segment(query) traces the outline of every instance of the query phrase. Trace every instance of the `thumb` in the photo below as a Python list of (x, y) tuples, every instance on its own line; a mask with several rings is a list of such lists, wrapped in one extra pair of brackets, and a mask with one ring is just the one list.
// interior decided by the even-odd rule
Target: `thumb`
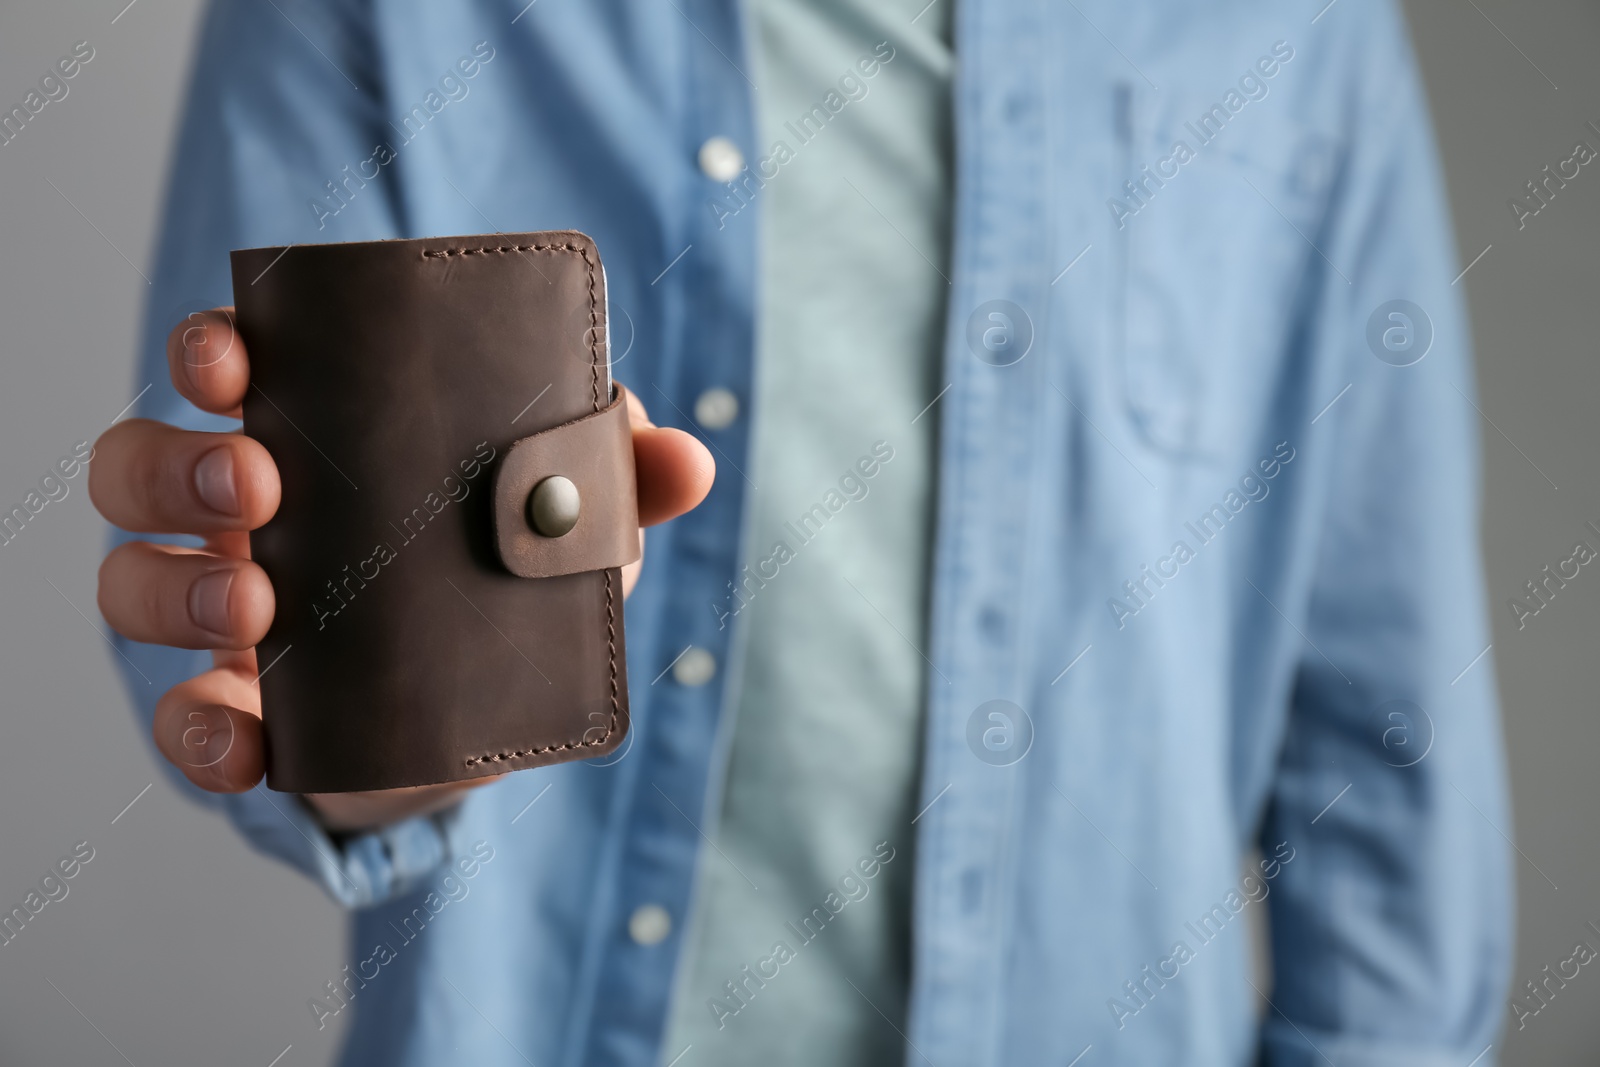
[(658, 427), (651, 423), (643, 405), (631, 391), (624, 390), (628, 404), (635, 458), (639, 520), (641, 526), (649, 526), (669, 520), (694, 508), (706, 497), (714, 481), (715, 463), (709, 451), (698, 439), (681, 430)]

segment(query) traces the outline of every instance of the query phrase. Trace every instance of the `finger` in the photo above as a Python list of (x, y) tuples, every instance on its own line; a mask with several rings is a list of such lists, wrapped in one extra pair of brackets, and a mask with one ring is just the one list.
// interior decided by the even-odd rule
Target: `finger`
[(213, 534), (205, 538), (204, 550), (213, 554), (241, 559), (251, 559), (249, 533), (245, 531), (230, 531)]
[(697, 506), (709, 491), (715, 475), (715, 464), (708, 450), (696, 439), (682, 431), (658, 428), (650, 419), (644, 404), (638, 395), (618, 384), (626, 402), (635, 451), (640, 526), (646, 526), (669, 520)]
[(262, 444), (241, 434), (218, 434), (187, 431), (149, 420), (131, 419), (112, 426), (97, 442), (96, 462), (90, 465), (88, 491), (99, 512), (113, 524), (129, 531), (202, 534), (255, 529), (267, 521), (279, 505), (280, 485), (276, 466)]
[(630, 425), (636, 428), (642, 426), (651, 427), (655, 425), (650, 419), (644, 404), (637, 395), (619, 383), (616, 387), (623, 393), (627, 409)]
[(260, 720), (258, 690), (235, 671), (221, 669), (208, 671), (174, 687), (158, 701), (153, 722), (153, 735), (158, 751), (194, 784), (211, 792), (244, 792), (261, 780), (264, 772), (264, 747)]
[(633, 433), (637, 486), (639, 521), (642, 527), (666, 521), (690, 510), (701, 502), (710, 490), (715, 474), (715, 463), (709, 451), (692, 435), (678, 429), (635, 426)]
[(270, 581), (258, 564), (177, 547), (136, 542), (119, 546), (108, 555), (99, 572), (99, 607), (112, 629), (135, 641), (196, 649), (244, 649), (257, 644), (268, 631), (276, 606)]
[(209, 412), (240, 417), (242, 401), (249, 384), (249, 368), (245, 347), (237, 332), (232, 309), (228, 307), (192, 313), (173, 328), (166, 342), (169, 370), (174, 386), (190, 402)]
[(642, 572), (643, 561), (646, 543), (645, 532), (642, 528), (639, 532), (640, 556), (634, 562), (623, 566), (621, 570), (624, 600), (628, 598), (637, 584)]

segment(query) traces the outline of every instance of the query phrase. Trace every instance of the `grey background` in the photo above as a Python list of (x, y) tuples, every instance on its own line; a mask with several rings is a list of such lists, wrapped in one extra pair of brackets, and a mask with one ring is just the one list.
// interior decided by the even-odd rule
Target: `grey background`
[[(0, 1064), (271, 1064), (292, 1067), (330, 1062), (340, 1039), (336, 1024), (319, 1033), (305, 1004), (342, 966), (342, 917), (309, 882), (249, 852), (222, 822), (185, 802), (162, 780), (127, 708), (95, 607), (95, 571), (105, 538), (79, 477), (0, 556), (0, 910), (9, 910), (80, 839), (93, 845), (96, 857), (12, 944), (0, 946)], [(1545, 566), (1569, 555), (1586, 519), (1600, 523), (1600, 421), (1593, 412), (1600, 367), (1592, 357), (1597, 306), (1595, 243), (1600, 234), (1600, 169), (1588, 166), (1520, 233), (1505, 201), (1581, 139), (1600, 144), (1584, 122), (1600, 119), (1600, 8), (1573, 0), (1417, 0), (1406, 5), (1431, 94), (1464, 265), (1489, 248), (1465, 277), (1477, 343), (1485, 464), (1485, 546), (1514, 791), (1519, 893), (1517, 984), (1570, 955), (1590, 919), (1600, 925), (1600, 860), (1593, 814), (1600, 809), (1600, 726), (1593, 712), (1600, 674), (1600, 581), (1588, 569), (1520, 632), (1506, 602)], [(9, 509), (78, 440), (95, 438), (131, 398), (133, 346), (173, 133), (200, 5), (192, 0), (113, 0), (91, 4), (8, 5), (0, 9), (0, 100), (8, 109), (78, 39), (94, 44), (96, 58), (0, 157), (0, 501)], [(1600, 978), (1587, 968), (1542, 1013), (1504, 1035), (1503, 1062), (1516, 1065), (1592, 1064), (1600, 1059)]]

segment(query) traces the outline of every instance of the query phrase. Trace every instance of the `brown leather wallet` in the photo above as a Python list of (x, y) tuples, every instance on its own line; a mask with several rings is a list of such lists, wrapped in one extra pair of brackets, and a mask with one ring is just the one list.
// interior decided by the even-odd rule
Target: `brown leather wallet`
[(251, 553), (274, 584), (277, 616), (258, 649), (269, 787), (292, 792), (344, 792), (448, 782), (610, 753), (629, 729), (620, 568), (640, 557), (633, 457), (626, 404), (610, 383), (604, 275), (594, 243), (580, 232), (546, 232), (238, 250), (231, 254), (239, 333), (250, 351), (251, 383), (244, 404), (244, 431), (267, 447), (279, 469), (283, 501), (273, 519), (250, 535)]

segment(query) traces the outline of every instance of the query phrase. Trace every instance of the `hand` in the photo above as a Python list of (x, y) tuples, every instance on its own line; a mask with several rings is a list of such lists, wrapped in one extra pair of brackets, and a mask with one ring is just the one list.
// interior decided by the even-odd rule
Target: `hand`
[[(152, 729), (158, 750), (196, 785), (218, 793), (250, 790), (265, 773), (255, 644), (266, 634), (274, 616), (274, 593), (265, 572), (249, 558), (248, 532), (270, 520), (280, 503), (280, 475), (264, 446), (242, 433), (196, 433), (151, 420), (129, 419), (114, 426), (99, 439), (87, 486), (96, 508), (113, 524), (133, 532), (193, 534), (205, 539), (200, 550), (132, 541), (112, 551), (99, 569), (99, 608), (112, 628), (133, 640), (212, 651), (214, 668), (173, 687), (158, 701)], [(195, 314), (172, 331), (166, 344), (171, 378), (180, 394), (204, 411), (240, 418), (249, 379), (248, 352), (233, 326), (231, 307)], [(641, 527), (665, 521), (694, 508), (708, 492), (714, 476), (714, 461), (704, 446), (686, 432), (655, 427), (635, 395), (626, 396), (633, 433)], [(362, 793), (310, 795), (305, 798), (330, 829), (351, 831), (449, 807), (465, 790), (493, 779)], [(623, 569), (625, 597), (637, 581), (642, 560)]]

